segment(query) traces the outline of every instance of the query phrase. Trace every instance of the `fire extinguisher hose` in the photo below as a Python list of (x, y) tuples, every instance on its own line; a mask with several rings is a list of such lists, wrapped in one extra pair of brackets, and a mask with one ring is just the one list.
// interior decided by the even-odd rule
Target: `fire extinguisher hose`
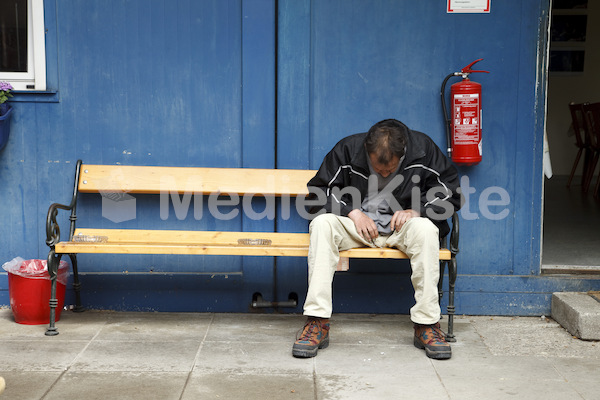
[(442, 109), (446, 128), (447, 150), (448, 157), (451, 157), (452, 150), (451, 135), (451, 120), (448, 115), (446, 103), (445, 98), (445, 89), (448, 79), (461, 74), (457, 72), (455, 72), (448, 75), (444, 80), (441, 86), (441, 95)]

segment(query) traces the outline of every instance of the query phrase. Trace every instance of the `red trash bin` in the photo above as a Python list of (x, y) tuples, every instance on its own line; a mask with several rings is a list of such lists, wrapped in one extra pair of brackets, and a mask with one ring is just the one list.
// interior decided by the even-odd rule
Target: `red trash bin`
[[(18, 257), (2, 266), (8, 273), (8, 280), (10, 304), (16, 323), (31, 325), (48, 324), (50, 320), (50, 308), (49, 303), (51, 292), (50, 276), (47, 270), (47, 261), (34, 259), (28, 261)], [(70, 266), (64, 261), (60, 261), (57, 279), (57, 291), (56, 295), (58, 302), (56, 310), (56, 321), (60, 321), (60, 316), (64, 305), (66, 286)]]

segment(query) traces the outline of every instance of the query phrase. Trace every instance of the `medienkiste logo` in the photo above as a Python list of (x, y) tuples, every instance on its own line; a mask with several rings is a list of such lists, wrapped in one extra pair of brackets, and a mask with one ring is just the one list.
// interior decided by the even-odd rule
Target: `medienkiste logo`
[[(186, 190), (182, 193), (172, 190), (174, 177), (164, 176), (161, 180), (160, 200), (159, 215), (162, 220), (168, 220), (172, 208), (177, 219), (182, 220), (187, 219), (191, 209), (194, 220), (202, 220), (206, 208), (211, 217), (220, 220), (232, 220), (241, 214), (252, 220), (273, 220), (278, 215), (284, 220), (288, 220), (294, 212), (302, 218), (310, 221), (323, 212), (311, 213), (310, 209), (325, 203), (329, 195), (337, 199), (348, 199), (353, 208), (360, 208), (362, 196), (358, 189), (351, 187), (341, 189), (333, 188), (327, 192), (315, 187), (310, 188), (311, 196), (292, 197), (288, 195), (279, 196), (279, 203), (274, 196), (264, 196), (259, 193), (241, 195), (234, 193), (213, 193), (207, 196), (192, 190)], [(481, 218), (491, 220), (502, 220), (510, 215), (510, 196), (507, 190), (497, 186), (488, 187), (478, 192), (471, 184), (468, 176), (462, 176), (458, 192), (462, 195), (463, 205), (458, 214), (465, 220), (476, 220)], [(102, 216), (115, 224), (136, 219), (136, 198), (129, 194), (125, 178), (116, 171), (110, 179), (116, 179), (122, 189), (120, 192), (101, 192), (102, 200)], [(438, 207), (426, 209), (426, 217), (439, 220), (449, 219), (455, 210), (445, 199), (453, 195), (446, 186), (435, 186), (422, 195), (418, 187), (419, 181), (413, 179), (412, 183), (410, 208), (418, 209), (424, 198), (429, 203), (435, 203)], [(403, 179), (393, 179), (387, 186), (380, 190), (375, 189), (376, 185), (369, 184), (369, 196), (377, 195), (385, 200), (394, 212), (402, 209), (393, 195), (394, 190), (403, 184)], [(192, 188), (201, 186), (201, 177), (193, 176), (188, 179), (188, 186)], [(346, 202), (332, 202), (334, 213), (339, 213)], [(475, 204), (479, 207), (476, 211), (472, 210)]]
[(114, 223), (121, 223), (127, 221), (136, 219), (136, 199), (132, 195), (128, 194), (126, 180), (122, 172), (118, 170), (111, 173), (111, 177), (107, 179), (113, 182), (117, 182), (122, 189), (121, 191), (117, 192), (100, 191), (102, 199), (102, 216)]

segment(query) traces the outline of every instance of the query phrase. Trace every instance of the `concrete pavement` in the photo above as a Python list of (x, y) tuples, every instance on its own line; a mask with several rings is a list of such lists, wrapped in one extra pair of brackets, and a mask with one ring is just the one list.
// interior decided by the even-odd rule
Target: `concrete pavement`
[(600, 343), (575, 339), (555, 321), (540, 317), (456, 317), (453, 359), (440, 361), (430, 359), (412, 344), (412, 324), (406, 315), (372, 315), (334, 314), (331, 323), (331, 345), (312, 359), (296, 359), (291, 356), (291, 346), (304, 321), (301, 315), (259, 314), (135, 313), (92, 311), (77, 313), (65, 311), (57, 324), (60, 334), (54, 337), (44, 336), (46, 325), (30, 326), (14, 323), (10, 309), (0, 309), (0, 375), (5, 378), (7, 387), (0, 400), (32, 399), (132, 399), (418, 399), (559, 399), (600, 400)]

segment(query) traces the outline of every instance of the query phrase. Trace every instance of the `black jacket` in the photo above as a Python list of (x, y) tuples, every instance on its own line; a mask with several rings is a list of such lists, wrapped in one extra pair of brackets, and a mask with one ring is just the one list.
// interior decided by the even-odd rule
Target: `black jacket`
[[(449, 231), (447, 220), (461, 205), (461, 196), (458, 192), (459, 182), (457, 169), (430, 138), (423, 133), (408, 129), (407, 152), (396, 174), (403, 177), (402, 183), (395, 188), (391, 192), (402, 209), (412, 209), (418, 206), (421, 216), (429, 218), (439, 229), (440, 237), (445, 237)], [(316, 175), (308, 183), (311, 200), (319, 204), (311, 208), (310, 213), (329, 212), (345, 216), (355, 208), (359, 208), (368, 190), (369, 168), (364, 144), (367, 133), (360, 133), (341, 139), (326, 156)], [(413, 206), (411, 206), (411, 192), (417, 194)], [(359, 196), (352, 196), (352, 188), (356, 192)], [(395, 212), (395, 207), (390, 204)]]

